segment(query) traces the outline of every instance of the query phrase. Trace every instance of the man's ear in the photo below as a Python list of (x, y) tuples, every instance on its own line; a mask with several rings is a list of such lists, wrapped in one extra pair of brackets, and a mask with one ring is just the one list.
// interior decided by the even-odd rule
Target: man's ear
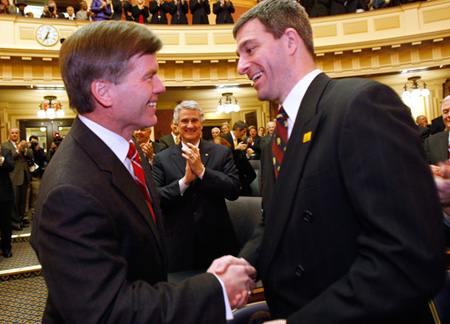
[(291, 28), (287, 28), (285, 31), (284, 35), (286, 38), (288, 51), (289, 55), (293, 55), (298, 49), (299, 45), (300, 40), (301, 41), (300, 37), (295, 29)]
[(114, 90), (113, 87), (114, 85), (110, 82), (103, 80), (94, 80), (91, 84), (91, 92), (98, 103), (106, 108), (110, 108), (113, 104), (113, 94)]

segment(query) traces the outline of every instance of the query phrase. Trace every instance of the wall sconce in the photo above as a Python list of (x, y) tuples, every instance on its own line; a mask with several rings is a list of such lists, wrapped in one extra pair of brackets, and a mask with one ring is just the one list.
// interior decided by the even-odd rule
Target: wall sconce
[(408, 80), (404, 86), (404, 91), (402, 95), (403, 99), (416, 98), (417, 98), (421, 96), (427, 97), (430, 93), (430, 91), (426, 88), (426, 84), (423, 80), (422, 81), (420, 76), (409, 77)]
[(36, 115), (40, 118), (45, 118), (54, 119), (55, 117), (62, 118), (65, 116), (65, 112), (62, 109), (62, 104), (58, 101), (56, 96), (44, 96), (44, 100), (40, 103), (39, 107), (40, 109)]
[(217, 108), (217, 113), (225, 113), (236, 112), (240, 111), (240, 107), (237, 103), (237, 99), (232, 95), (234, 94), (229, 92), (227, 93), (223, 93), (221, 98), (220, 98), (218, 107)]

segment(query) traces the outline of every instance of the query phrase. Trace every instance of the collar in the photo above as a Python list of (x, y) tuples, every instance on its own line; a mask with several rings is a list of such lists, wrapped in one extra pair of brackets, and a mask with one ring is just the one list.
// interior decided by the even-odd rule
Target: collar
[[(188, 147), (181, 139), (182, 148), (188, 148)], [(197, 148), (198, 148), (200, 143), (200, 138), (199, 141), (195, 144), (193, 145)]]
[(288, 115), (288, 138), (292, 131), (296, 118), (300, 105), (302, 101), (307, 90), (312, 82), (322, 71), (318, 69), (316, 69), (305, 76), (294, 86), (286, 98), (282, 105), (284, 109)]
[(83, 122), (83, 124), (91, 130), (95, 134), (110, 148), (123, 164), (125, 164), (129, 148), (129, 141), (117, 134), (109, 130), (89, 119), (81, 115), (78, 115), (79, 119)]

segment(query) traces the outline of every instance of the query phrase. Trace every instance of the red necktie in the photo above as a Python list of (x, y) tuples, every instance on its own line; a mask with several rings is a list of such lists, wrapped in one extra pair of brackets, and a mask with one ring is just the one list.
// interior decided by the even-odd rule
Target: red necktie
[(144, 197), (151, 212), (153, 219), (156, 223), (155, 215), (152, 207), (150, 194), (146, 183), (144, 174), (140, 160), (140, 157), (136, 150), (135, 144), (131, 140), (129, 143), (129, 150), (127, 156), (131, 161), (133, 167), (134, 173), (134, 178), (136, 183), (144, 196)]
[(288, 140), (288, 124), (287, 120), (288, 116), (286, 112), (282, 106), (280, 106), (278, 113), (276, 117), (277, 121), (276, 122), (276, 129), (274, 135), (273, 148), (272, 146), (273, 154), (273, 161), (275, 176), (277, 178), (281, 165), (283, 159), (284, 153), (286, 149)]

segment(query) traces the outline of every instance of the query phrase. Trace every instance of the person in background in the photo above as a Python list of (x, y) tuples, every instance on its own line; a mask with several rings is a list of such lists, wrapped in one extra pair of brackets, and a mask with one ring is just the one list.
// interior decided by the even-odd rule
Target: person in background
[(1, 239), (0, 248), (4, 258), (8, 258), (12, 256), (11, 235), (12, 235), (11, 220), (11, 213), (14, 207), (14, 191), (9, 173), (14, 170), (14, 160), (12, 156), (11, 150), (0, 146), (0, 229)]
[(169, 272), (175, 272), (206, 269), (215, 258), (228, 254), (237, 255), (239, 247), (235, 232), (226, 206), (225, 199), (236, 200), (239, 194), (239, 181), (238, 172), (234, 164), (232, 154), (229, 149), (222, 146), (210, 143), (201, 139), (201, 134), (205, 117), (203, 111), (195, 101), (184, 101), (175, 107), (173, 119), (177, 123), (181, 138), (181, 143), (171, 147), (155, 155), (153, 163), (153, 175), (159, 194), (169, 257)]
[(218, 0), (217, 2), (213, 4), (213, 12), (216, 16), (216, 24), (233, 24), (234, 20), (231, 14), (235, 12), (235, 8), (230, 0)]
[(138, 23), (144, 24), (148, 24), (149, 23), (148, 19), (150, 15), (149, 8), (150, 7), (146, 6), (144, 0), (137, 0), (132, 8), (132, 16), (134, 21)]
[[(220, 129), (217, 127), (213, 127), (211, 130), (212, 139), (217, 138), (215, 137), (220, 137)], [(211, 141), (212, 143), (212, 140)]]
[(80, 6), (81, 4), (81, 8), (76, 14), (76, 19), (79, 20), (90, 20), (90, 16), (91, 18), (93, 14), (92, 11), (88, 10), (88, 6), (86, 1), (81, 1)]
[(27, 5), (24, 1), (18, 1), (16, 4), (17, 11), (16, 15), (20, 17), (25, 17), (28, 15), (25, 13), (25, 9)]
[(211, 12), (211, 9), (209, 4), (209, 0), (189, 0), (190, 11), (193, 17), (192, 24), (209, 24), (209, 21), (208, 16)]
[(231, 130), (231, 126), (226, 122), (224, 122), (223, 124), (222, 122), (221, 129), (222, 135), (228, 134)]
[(93, 12), (92, 19), (94, 21), (98, 21), (109, 20), (112, 14), (111, 7), (109, 3), (105, 0), (93, 0), (92, 4), (91, 5), (91, 11)]
[(153, 163), (153, 159), (155, 154), (161, 151), (163, 147), (164, 146), (159, 143), (153, 142), (150, 138), (152, 131), (151, 127), (147, 127), (139, 130), (137, 130), (133, 133), (136, 140), (142, 150), (142, 151), (147, 158), (150, 165)]
[(186, 15), (189, 11), (189, 7), (188, 2), (187, 0), (174, 0), (168, 3), (169, 8), (169, 12), (172, 16), (171, 23), (172, 25), (179, 24), (188, 24), (188, 21)]
[[(9, 3), (9, 0), (1, 0), (0, 7), (0, 14), (9, 14), (13, 15), (16, 14), (15, 7), (15, 6)], [(21, 3), (21, 1), (18, 2)]]
[(248, 146), (246, 153), (247, 153), (247, 158), (254, 160), (260, 160), (261, 152), (261, 145), (260, 147), (261, 141), (261, 137), (257, 134), (257, 130), (255, 126), (251, 125), (250, 127), (249, 125), (249, 131), (250, 137), (247, 138), (247, 142)]
[(428, 302), (444, 285), (446, 264), (442, 213), (435, 185), (424, 154), (422, 145), (409, 109), (394, 90), (383, 84), (367, 79), (332, 79), (316, 68), (312, 28), (306, 12), (297, 2), (289, 0), (264, 0), (243, 14), (234, 26), (233, 33), (237, 41), (238, 72), (253, 80), (258, 99), (279, 102), (275, 139), (265, 146), (262, 153), (263, 200), (263, 217), (250, 240), (244, 247), (234, 264), (255, 264), (262, 280), (265, 295), (274, 324), (289, 323), (304, 324), (355, 323), (435, 323)]
[(33, 167), (34, 169), (31, 173), (30, 191), (29, 198), (29, 206), (30, 216), (34, 215), (37, 196), (38, 195), (40, 183), (47, 163), (47, 157), (44, 151), (44, 149), (39, 146), (39, 138), (35, 135), (30, 135), (28, 145), (33, 153), (34, 166)]
[(170, 124), (171, 132), (170, 134), (164, 136), (159, 139), (159, 143), (163, 145), (165, 147), (162, 149), (165, 149), (178, 144), (180, 143), (180, 135), (177, 124), (173, 119)]
[(267, 135), (263, 136), (261, 140), (261, 145), (260, 143), (261, 148), (267, 144), (271, 142), (275, 130), (276, 124), (276, 123), (272, 121), (271, 121), (267, 123)]
[(236, 266), (217, 276), (209, 271), (189, 278), (180, 283), (167, 283), (167, 265), (168, 261), (158, 196), (148, 164), (139, 162), (145, 158), (132, 139), (133, 130), (154, 126), (158, 120), (155, 114), (158, 95), (166, 90), (158, 76), (158, 65), (156, 53), (162, 46), (162, 42), (156, 34), (142, 24), (122, 21), (101, 21), (80, 27), (63, 42), (59, 55), (61, 73), (71, 106), (78, 114), (69, 132), (45, 171), (41, 184), (30, 241), (42, 266), (48, 294), (42, 323), (161, 323), (170, 324), (189, 323), (208, 324), (213, 323), (226, 324), (226, 318), (232, 318), (231, 308), (242, 306), (247, 302), (248, 290), (254, 287), (253, 279), (256, 275), (254, 268), (247, 266)]
[(66, 18), (64, 14), (60, 12), (58, 12), (58, 10), (56, 2), (53, 0), (49, 0), (46, 6), (44, 6), (44, 10), (41, 16), (41, 18), (61, 19), (65, 19)]
[(69, 5), (66, 9), (66, 11), (68, 15), (67, 19), (70, 20), (74, 20), (76, 19), (75, 10), (74, 12), (74, 7), (70, 6)]
[(31, 175), (28, 167), (33, 164), (33, 153), (30, 148), (28, 148), (26, 140), (20, 140), (20, 133), (19, 129), (15, 127), (11, 127), (8, 131), (9, 140), (3, 143), (2, 142), (2, 147), (11, 151), (15, 164), (14, 170), (10, 174), (11, 180), (13, 185), (15, 201), (15, 207), (12, 214), (12, 229), (18, 231), (19, 231), (28, 226), (29, 222), (25, 217), (28, 186), (31, 179)]
[(443, 99), (441, 106), (442, 119), (445, 124), (445, 131), (437, 133), (426, 138), (424, 144), (425, 153), (426, 153), (430, 167), (433, 173), (439, 162), (449, 161), (450, 156), (449, 149), (450, 141), (449, 137), (450, 123), (450, 96), (448, 96)]
[(431, 130), (431, 125), (428, 124), (427, 117), (423, 115), (419, 115), (416, 119), (416, 122), (418, 126), (418, 128), (422, 138), (422, 141), (425, 141), (426, 138), (430, 136)]
[(153, 24), (168, 24), (167, 14), (169, 11), (169, 3), (163, 0), (153, 0), (149, 2), (149, 8), (150, 12), (152, 15), (150, 23)]
[(266, 129), (263, 127), (259, 127), (258, 132), (258, 134), (261, 138), (265, 136)]

